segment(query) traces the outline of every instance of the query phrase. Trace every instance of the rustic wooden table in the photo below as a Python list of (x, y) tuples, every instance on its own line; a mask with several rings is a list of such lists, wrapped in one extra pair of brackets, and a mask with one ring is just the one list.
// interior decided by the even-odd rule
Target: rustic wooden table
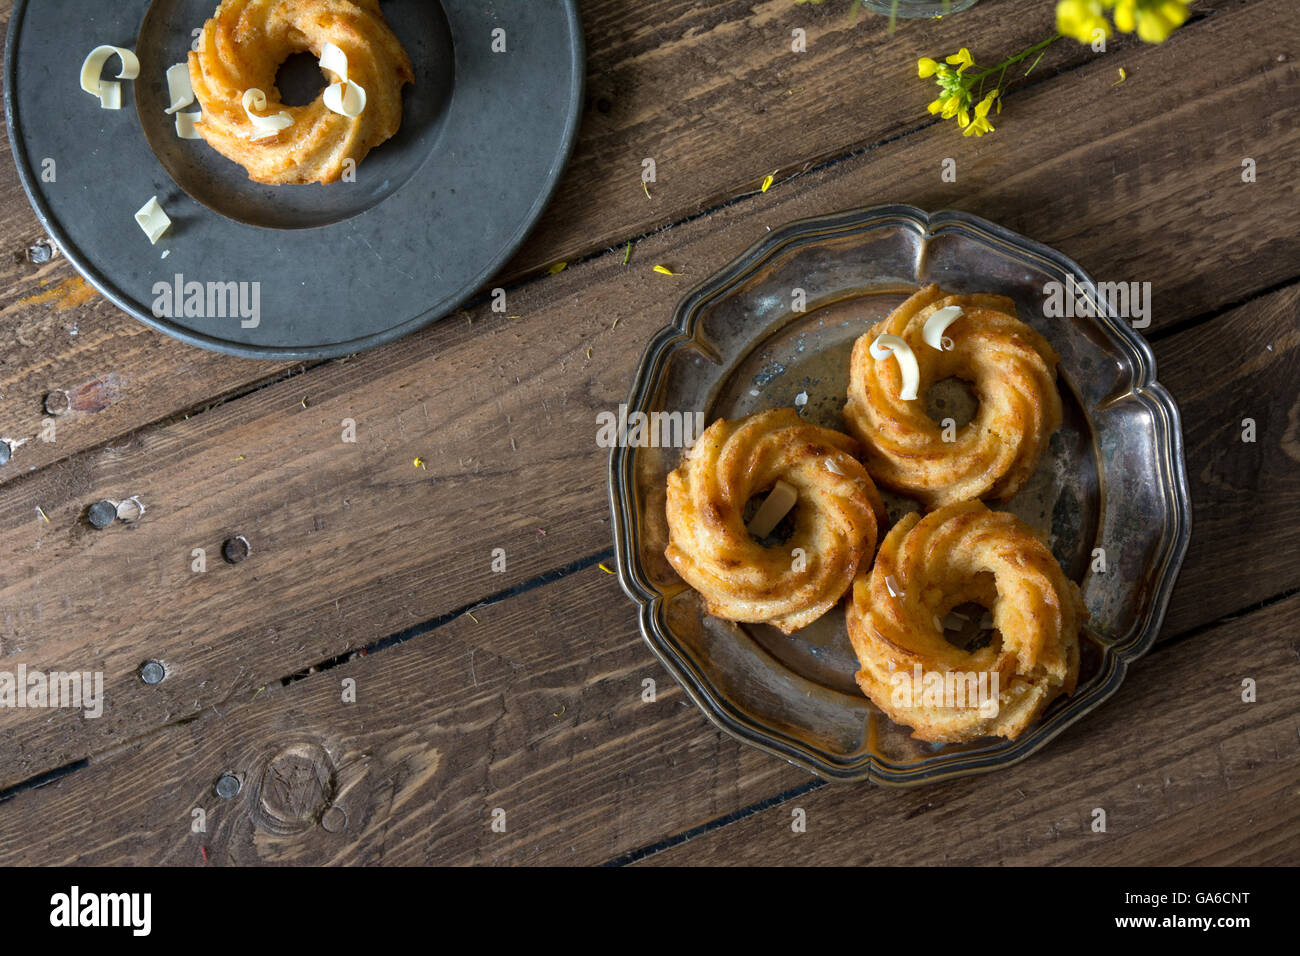
[[(992, 0), (938, 22), (850, 21), (844, 3), (583, 0), (589, 59), (586, 112), (576, 155), (542, 224), (496, 284), (509, 288), (507, 315), (482, 302), (398, 344), (342, 360), (296, 365), (236, 360), (181, 345), (135, 322), (89, 289), (62, 256), (50, 260), (9, 156), (0, 161), (0, 436), (20, 443), (0, 473), (0, 670), (102, 670), (107, 707), (97, 720), (74, 710), (0, 709), (0, 863), (113, 863), (1259, 863), (1300, 861), (1300, 117), (1300, 45), (1293, 0), (1200, 0), (1194, 19), (1159, 47), (1119, 39), (1104, 55), (1063, 40), (1009, 96), (995, 134), (976, 140), (924, 112), (932, 87), (915, 77), (915, 58), (969, 47), (984, 60), (1012, 54), (1052, 31), (1047, 0)], [(612, 541), (595, 415), (624, 400), (636, 359), (682, 293), (775, 227), (797, 218), (886, 201), (968, 210), (1055, 246), (1102, 280), (1152, 282), (1156, 310), (1147, 335), (1183, 415), (1195, 535), (1159, 641), (1114, 698), (1026, 763), (985, 776), (908, 791), (829, 785), (715, 731), (650, 655), (608, 563)], [(84, 517), (90, 503), (134, 496), (148, 508), (140, 520), (94, 531)], [(227, 538), (245, 536), (252, 553), (233, 565), (220, 554)], [(166, 665), (160, 684), (140, 678), (149, 660)], [(642, 189), (644, 158), (655, 159), (657, 181)], [(356, 443), (339, 441), (343, 419), (356, 421)], [(1096, 807), (1107, 810), (1107, 833), (1091, 828)], [(794, 29), (806, 29), (807, 52), (792, 51)], [(645, 677), (659, 684), (654, 703), (641, 699)], [(1256, 681), (1257, 702), (1242, 702), (1244, 679)]]

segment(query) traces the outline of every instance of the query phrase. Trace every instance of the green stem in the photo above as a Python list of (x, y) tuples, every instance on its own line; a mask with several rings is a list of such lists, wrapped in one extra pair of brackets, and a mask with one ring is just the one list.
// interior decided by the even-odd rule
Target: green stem
[(1002, 63), (973, 75), (970, 79), (981, 79), (997, 71), (1006, 69), (1035, 53), (1044, 49), (1064, 36), (1058, 33), (1046, 40), (1032, 46)]

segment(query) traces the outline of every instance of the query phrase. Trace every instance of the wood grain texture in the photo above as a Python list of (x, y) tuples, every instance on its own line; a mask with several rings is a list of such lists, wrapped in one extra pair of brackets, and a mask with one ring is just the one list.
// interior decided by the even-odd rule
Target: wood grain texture
[[(774, 224), (879, 198), (909, 198), (929, 208), (956, 203), (957, 187), (938, 178), (941, 159), (955, 149), (972, 149), (971, 172), (958, 174), (967, 207), (1074, 252), (1098, 278), (1147, 278), (1157, 289), (1158, 326), (1193, 317), (1293, 270), (1299, 210), (1282, 202), (1287, 178), (1236, 187), (1234, 123), (1262, 131), (1256, 152), (1278, 170), (1294, 170), (1300, 134), (1270, 92), (1295, 79), (1292, 65), (1228, 50), (1227, 37), (1266, 49), (1287, 15), (1285, 3), (1261, 3), (1242, 13), (1214, 17), (1167, 45), (1131, 53), (1129, 90), (1146, 89), (1112, 108), (1133, 118), (1123, 131), (1084, 111), (1073, 125), (1057, 121), (1083, 90), (1109, 82), (1109, 63), (1083, 67), (1063, 82), (1032, 87), (1012, 105), (1020, 119), (971, 147), (948, 126), (936, 126), (640, 242), (626, 267), (620, 254), (602, 257), (511, 293), (507, 317), (483, 310), (392, 347), (317, 368), (191, 419), (138, 433), (120, 444), (77, 455), (12, 484), (0, 504), (0, 621), (6, 662), (44, 669), (94, 666), (105, 671), (111, 707), (103, 719), (87, 723), (69, 714), (0, 713), (0, 785), (9, 785), (134, 737), (608, 547), (603, 450), (595, 445), (595, 414), (622, 401), (637, 355), (687, 285), (722, 265)], [(1220, 113), (1209, 147), (1185, 151), (1186, 124), (1204, 115), (1168, 109), (1137, 80), (1173, 70), (1174, 56), (1199, 59), (1205, 71), (1186, 78), (1187, 93), (1224, 104), (1248, 100), (1267, 115)], [(140, 525), (92, 532), (80, 517), (91, 501), (137, 494), (150, 508)], [(1089, 193), (1113, 182), (1115, 154), (1133, 156), (1131, 187), (1144, 199), (1136, 216), (1130, 203), (1093, 202)], [(1150, 170), (1179, 158), (1180, 179), (1225, 205), (1211, 216)], [(253, 558), (233, 569), (216, 557), (223, 538), (238, 532), (253, 541)], [(1277, 593), (1296, 582), (1295, 560), (1284, 557), (1266, 570), (1258, 587)], [(173, 676), (146, 695), (135, 675), (141, 660), (165, 660)], [(1254, 257), (1254, 269), (1215, 272), (1217, 284), (1200, 277), (1200, 263)], [(1175, 391), (1200, 368), (1162, 366), (1161, 378)], [(499, 576), (488, 569), (494, 547), (506, 549), (509, 569)], [(190, 571), (194, 548), (207, 550), (208, 571)], [(672, 279), (649, 271), (659, 261), (688, 274)], [(356, 445), (341, 441), (345, 418), (359, 426)], [(1263, 500), (1241, 499), (1241, 509), (1268, 507)]]
[[(1296, 865), (1300, 857), (1300, 597), (1294, 597), (1190, 640), (1163, 646), (1135, 664), (1115, 698), (1053, 742), (1048, 750), (1008, 770), (907, 792), (840, 785), (827, 786), (646, 859), (653, 865), (1102, 865)], [(1258, 702), (1243, 703), (1242, 680), (1256, 679)], [(796, 806), (806, 814), (806, 832), (793, 832)], [(1096, 808), (1104, 809), (1106, 832), (1093, 832)]]
[[(0, 863), (199, 865), (204, 847), (210, 863), (389, 864), (599, 863), (807, 780), (806, 774), (730, 739), (710, 726), (647, 651), (615, 579), (594, 566), (556, 583), (474, 611), (404, 644), (204, 711), (192, 720), (131, 744), (60, 781), (0, 803)], [(213, 785), (225, 772), (239, 776), (244, 788), (234, 800), (219, 800)], [(355, 703), (343, 703), (344, 680), (356, 681)], [(505, 832), (492, 831), (493, 810), (505, 810)], [(206, 831), (192, 831), (195, 809), (206, 812)], [(647, 678), (657, 684), (654, 701), (644, 700)]]
[(1193, 535), (1188, 556), (1171, 599), (1164, 632), (1175, 634), (1300, 586), (1300, 522), (1291, 516), (1300, 513), (1300, 284), (1294, 284), (1156, 344), (1159, 379), (1172, 382), (1184, 423), (1185, 452), (1193, 498)]
[[(1298, 76), (1281, 43), (1291, 12), (1282, 2), (1224, 3), (1162, 48), (1124, 48), (1015, 93), (994, 137), (972, 144), (948, 126), (915, 123), (926, 84), (878, 82), (884, 98), (795, 93), (804, 112), (737, 105), (770, 94), (766, 28), (789, 32), (784, 0), (706, 9), (666, 0), (645, 17), (589, 3), (588, 33), (627, 43), (594, 73), (588, 123), (571, 178), (514, 274), (593, 250), (692, 214), (752, 185), (779, 164), (800, 169), (866, 145), (874, 148), (637, 243), (630, 267), (619, 252), (511, 290), (508, 318), (479, 309), (382, 352), (322, 366), (185, 420), (137, 428), (291, 370), (194, 353), (106, 310), (89, 347), (80, 320), (72, 274), (21, 263), (0, 305), (53, 291), (47, 301), (0, 313), (0, 330), (21, 328), (27, 340), (0, 353), (0, 432), (35, 435), (38, 401), (51, 386), (71, 389), (78, 411), (53, 447), (24, 446), (0, 503), (0, 664), (105, 669), (110, 712), (97, 722), (66, 713), (0, 714), (0, 787), (88, 755), (88, 767), (0, 805), (0, 861), (189, 863), (212, 862), (601, 862), (682, 833), (808, 782), (808, 776), (714, 732), (639, 643), (630, 605), (595, 567), (451, 620), (403, 644), (281, 686), (277, 678), (484, 599), (609, 546), (594, 415), (622, 399), (635, 358), (685, 288), (788, 219), (884, 200), (967, 208), (1059, 246), (1100, 279), (1152, 281), (1160, 330), (1294, 279), (1300, 216), (1292, 199), (1300, 138), (1290, 108)], [(1223, 660), (1294, 685), (1294, 606), (1285, 601), (1148, 657), (1158, 687), (1120, 697), (1014, 773), (1040, 771), (1018, 796), (997, 776), (958, 783), (949, 803), (907, 802), (922, 795), (860, 790), (886, 820), (902, 804), (915, 826), (969, 834), (972, 807), (998, 806), (996, 859), (1061, 859), (1296, 862), (1295, 696), (1225, 716), (1208, 702), (1237, 692)], [(1158, 342), (1162, 379), (1183, 403), (1199, 532), (1168, 620), (1182, 632), (1296, 585), (1294, 430), (1296, 341), (1284, 333), (1243, 367), (1207, 354), (1224, 339), (1254, 341), (1296, 314), (1292, 287)], [(908, 28), (924, 46), (882, 45), (869, 58), (911, 63), (918, 51), (1038, 29), (984, 5), (960, 19)], [(140, 524), (93, 532), (77, 517), (92, 500), (139, 493), (150, 507)], [(850, 44), (807, 72), (849, 87), (861, 71), (860, 37), (832, 24), (811, 46), (822, 57), (828, 37)], [(744, 837), (752, 855), (785, 853), (789, 811), (772, 833), (750, 830), (764, 814), (706, 835), (705, 855)], [(671, 158), (648, 202), (638, 187), (640, 154), (676, 109), (687, 115), (658, 146)], [(1088, 843), (1087, 808), (1063, 818), (1071, 793), (1084, 805), (1096, 785), (1113, 801), (1111, 843)], [(838, 863), (878, 819), (843, 812)], [(221, 539), (246, 533), (254, 555), (236, 568), (220, 562)], [(1233, 421), (1259, 416), (1259, 447), (1232, 447)], [(167, 682), (146, 688), (134, 674), (152, 656), (169, 663)], [(220, 802), (211, 785), (226, 770), (243, 777), (241, 796)], [(1111, 739), (1142, 747), (1136, 762), (1112, 762)], [(1239, 182), (1243, 154), (1259, 162), (1259, 183)], [(1272, 643), (1231, 638), (1257, 621)], [(208, 572), (190, 572), (192, 547), (207, 548)], [(958, 183), (940, 182), (940, 162), (957, 157)], [(658, 702), (640, 702), (643, 678), (658, 680)], [(340, 701), (342, 679), (358, 681), (356, 705)], [(648, 272), (658, 261), (686, 273), (677, 281)], [(600, 106), (604, 76), (617, 74), (617, 95)], [(208, 833), (191, 832), (194, 808), (208, 810)], [(1112, 767), (1141, 768), (1134, 793)], [(495, 546), (507, 549), (508, 571), (490, 572)], [(507, 810), (506, 832), (489, 829), (493, 807)], [(341, 441), (344, 418), (358, 422), (357, 444)], [(663, 91), (684, 93), (686, 106), (656, 103)], [(836, 791), (800, 795), (804, 807)], [(1117, 62), (1130, 78), (1112, 87)]]
[[(915, 58), (965, 45), (988, 57), (1026, 46), (1051, 30), (1050, 10), (1011, 19), (989, 3), (946, 21), (902, 24), (891, 38), (883, 17), (862, 16), (855, 25), (841, 9), (794, 6), (789, 0), (698, 4), (695, 0), (657, 0), (653, 14), (623, 0), (587, 0), (581, 5), (589, 54), (587, 104), (576, 152), (552, 204), (532, 237), (489, 288), (511, 284), (557, 261), (574, 260), (682, 220), (741, 194), (752, 193), (770, 171), (781, 181), (819, 162), (872, 146), (926, 125), (930, 87), (914, 77)], [(11, 464), (0, 469), (0, 486), (27, 472), (172, 416), (237, 394), (298, 367), (224, 357), (184, 346), (136, 322), (96, 295), (62, 257), (37, 266), (27, 250), (44, 235), (20, 187), (6, 140), (0, 150), (0, 436), (25, 442)], [(91, 385), (112, 374), (115, 385), (92, 410), (79, 410), (57, 421), (57, 442), (39, 441), (47, 393)], [(1094, 58), (1089, 50), (1071, 42), (1053, 48), (1033, 74), (1039, 82)], [(1204, 13), (1219, 15), (1248, 6), (1248, 0), (1201, 0)], [(647, 198), (640, 183), (643, 158), (656, 160), (656, 179)], [(807, 30), (807, 53), (791, 52), (792, 29)], [(865, 95), (864, 63), (884, 71)], [(7, 23), (13, 0), (0, 0), (0, 22)], [(1118, 56), (1134, 44), (1119, 39), (1109, 55)]]
[[(1299, 596), (1156, 651), (1136, 664), (1117, 696), (1025, 763), (984, 776), (904, 792), (865, 785), (824, 786), (729, 824), (723, 819), (811, 782), (809, 775), (714, 731), (646, 651), (613, 579), (593, 566), (550, 585), (474, 611), (404, 644), (222, 705), (98, 758), (66, 778), (0, 803), (0, 864), (50, 863), (199, 865), (203, 846), (211, 863), (386, 864), (590, 864), (623, 858), (694, 830), (707, 830), (684, 845), (648, 858), (654, 863), (1254, 863), (1296, 863), (1300, 785)], [(227, 772), (242, 780), (241, 795), (227, 802), (215, 797), (214, 782)], [(1242, 703), (1240, 681), (1255, 677), (1259, 703)], [(1090, 830), (1095, 806), (1107, 811), (1107, 834)], [(795, 806), (807, 813), (807, 833), (790, 830)], [(342, 702), (346, 679), (355, 681), (356, 703)], [(206, 831), (193, 831), (194, 809), (206, 812)], [(496, 809), (506, 812), (504, 833), (490, 828)], [(86, 835), (83, 821), (92, 820), (109, 839)], [(647, 677), (657, 682), (654, 702), (642, 699)]]
[[(753, 187), (770, 170), (758, 163), (803, 164), (870, 143), (923, 123), (923, 88), (899, 83), (873, 105), (859, 97), (827, 98), (824, 83), (856, 83), (859, 57), (877, 55), (888, 45), (904, 73), (922, 44), (955, 42), (956, 29), (943, 24), (935, 31), (903, 30), (890, 42), (876, 17), (855, 25), (828, 10), (794, 10), (788, 0), (770, 0), (757, 11), (748, 3), (700, 4), (685, 0), (660, 3), (653, 18), (621, 0), (590, 0), (582, 8), (589, 49), (589, 84), (584, 125), (570, 168), (538, 229), (493, 285), (511, 283), (556, 261), (578, 259), (622, 239), (643, 235)], [(27, 252), (44, 234), (23, 194), (6, 140), (0, 150), (0, 360), (0, 435), (27, 441), (13, 465), (0, 469), (0, 483), (184, 410), (229, 397), (297, 366), (220, 357), (182, 345), (137, 323), (95, 293), (62, 257), (37, 265)], [(75, 389), (112, 374), (115, 387), (92, 409), (75, 410), (55, 423), (62, 437), (55, 443), (37, 442), (49, 391)], [(1047, 26), (1027, 18), (1007, 32), (1000, 19), (982, 12), (964, 25), (973, 42), (1020, 44)], [(1087, 51), (1065, 47), (1043, 64), (1044, 74), (1083, 61)], [(659, 174), (648, 198), (639, 185), (644, 157), (657, 158)], [(797, 22), (810, 31), (808, 53), (793, 54), (788, 38)], [(0, 0), (0, 21), (7, 23), (13, 0)]]

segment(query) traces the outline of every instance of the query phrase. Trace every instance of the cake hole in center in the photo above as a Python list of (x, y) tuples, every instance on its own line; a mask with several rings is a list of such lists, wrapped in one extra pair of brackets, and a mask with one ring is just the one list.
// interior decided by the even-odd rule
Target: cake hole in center
[(942, 426), (945, 419), (952, 419), (958, 428), (965, 426), (974, 418), (979, 404), (978, 397), (969, 383), (957, 377), (949, 377), (934, 383), (925, 394), (926, 410), (929, 417)]
[(968, 652), (974, 652), (990, 645), (998, 634), (992, 623), (991, 611), (980, 603), (966, 602), (953, 608), (942, 623), (944, 628), (944, 637), (951, 645)]
[(304, 106), (313, 102), (326, 87), (325, 77), (319, 65), (318, 58), (308, 51), (289, 56), (280, 67), (276, 77), (276, 87), (280, 95), (280, 102), (286, 106)]
[[(775, 548), (783, 546), (794, 535), (800, 503), (796, 502), (789, 512), (783, 517), (766, 537), (761, 539), (751, 533), (749, 538), (766, 548)], [(747, 527), (772, 490), (767, 489), (748, 498), (743, 515), (743, 522)]]

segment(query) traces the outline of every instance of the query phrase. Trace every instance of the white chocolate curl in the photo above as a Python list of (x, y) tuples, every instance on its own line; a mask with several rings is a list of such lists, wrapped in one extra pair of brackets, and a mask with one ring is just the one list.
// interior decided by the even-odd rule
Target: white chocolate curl
[(262, 116), (254, 113), (253, 110), (263, 111), (267, 106), (267, 100), (263, 90), (251, 88), (243, 94), (242, 103), (245, 112), (257, 132), (248, 139), (253, 140), (260, 139), (275, 135), (293, 124), (293, 117), (284, 110), (273, 116)]
[(162, 209), (155, 195), (135, 215), (135, 219), (150, 241), (154, 246), (171, 225), (171, 220)]
[(198, 140), (202, 138), (195, 128), (195, 122), (201, 119), (202, 115), (201, 111), (194, 112), (179, 112), (175, 114), (175, 125), (177, 136), (182, 139), (193, 140)]
[(761, 539), (767, 537), (797, 502), (798, 494), (795, 488), (783, 480), (777, 480), (772, 490), (752, 518), (747, 527), (749, 533)]
[(365, 109), (367, 102), (365, 90), (356, 83), (349, 82), (345, 84), (339, 83), (333, 84), (326, 89), (324, 93), (323, 101), (327, 108), (334, 112), (349, 118), (354, 118), (360, 115)]
[(172, 115), (195, 102), (195, 95), (192, 87), (188, 65), (184, 63), (179, 63), (168, 68), (166, 75), (169, 90), (170, 106), (165, 111), (165, 115)]
[(319, 64), (322, 69), (335, 74), (343, 83), (348, 81), (348, 60), (346, 54), (335, 44), (327, 42), (323, 44)]
[(116, 78), (120, 80), (134, 80), (139, 76), (140, 70), (139, 60), (132, 51), (114, 46), (104, 45), (96, 48), (88, 55), (81, 68), (80, 81), (82, 89), (100, 100), (101, 108), (116, 110), (121, 108), (121, 87), (118, 82), (101, 80), (101, 74), (105, 65), (113, 56), (117, 56), (122, 64), (122, 69)]
[(895, 335), (886, 333), (877, 337), (870, 347), (870, 355), (879, 361), (887, 360), (892, 354), (898, 363), (902, 379), (902, 388), (898, 397), (906, 402), (917, 399), (920, 378), (917, 360), (911, 348), (905, 340)]
[(950, 339), (946, 339), (944, 334), (948, 326), (962, 316), (964, 312), (960, 306), (948, 306), (935, 311), (927, 320), (923, 329), (922, 337), (926, 344), (938, 351), (943, 351), (952, 347)]
[(366, 91), (359, 84), (349, 81), (347, 56), (340, 48), (331, 43), (324, 43), (319, 63), (321, 68), (338, 76), (339, 80), (328, 87), (324, 92), (323, 101), (326, 107), (332, 111), (349, 118), (355, 118), (364, 111), (367, 101)]

